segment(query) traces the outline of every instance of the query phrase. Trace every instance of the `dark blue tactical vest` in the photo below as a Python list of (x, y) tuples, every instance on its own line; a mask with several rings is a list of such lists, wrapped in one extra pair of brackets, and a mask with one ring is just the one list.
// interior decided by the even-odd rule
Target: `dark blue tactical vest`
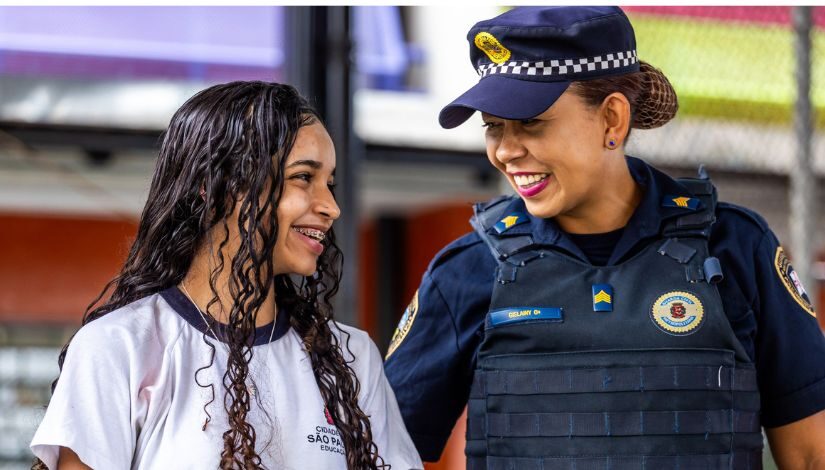
[(467, 447), (468, 468), (497, 470), (534, 469), (761, 469), (762, 438), (759, 417), (760, 404), (755, 368), (729, 326), (716, 285), (723, 276), (717, 259), (709, 255), (708, 240), (715, 213), (716, 191), (708, 178), (679, 180), (693, 194), (668, 196), (663, 204), (684, 207), (686, 214), (666, 222), (660, 237), (620, 264), (598, 268), (557, 249), (534, 243), (528, 232), (508, 229), (528, 220), (525, 213), (505, 213), (511, 199), (500, 199), (477, 207), (471, 223), (498, 260), (496, 282), (479, 352), (468, 408)]

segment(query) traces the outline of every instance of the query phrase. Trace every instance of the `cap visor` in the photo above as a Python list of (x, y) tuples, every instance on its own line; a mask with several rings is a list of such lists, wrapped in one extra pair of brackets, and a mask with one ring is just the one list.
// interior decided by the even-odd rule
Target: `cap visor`
[(561, 96), (571, 83), (567, 81), (557, 82), (542, 82), (522, 80), (503, 76), (492, 75), (482, 79), (474, 86), (451, 103), (442, 109), (439, 115), (439, 122), (442, 127), (448, 129), (454, 128), (466, 121), (476, 111), (484, 112), (505, 119), (511, 119), (516, 120), (533, 118), (548, 109)]

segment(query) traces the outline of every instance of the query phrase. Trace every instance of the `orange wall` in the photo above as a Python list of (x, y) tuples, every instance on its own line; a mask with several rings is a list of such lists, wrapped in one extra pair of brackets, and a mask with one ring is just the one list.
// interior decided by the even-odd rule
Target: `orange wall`
[[(405, 265), (405, 298), (411, 298), (420, 283), (421, 278), (433, 256), (442, 248), (453, 240), (470, 231), (469, 219), (473, 213), (470, 203), (456, 203), (450, 205), (446, 205), (419, 213), (409, 218), (407, 226), (407, 247)], [(427, 470), (450, 470), (467, 468), (464, 452), (466, 421), (466, 409), (464, 414), (459, 418), (439, 462), (426, 464)]]
[(409, 218), (406, 232), (408, 249), (405, 256), (405, 281), (404, 298), (411, 299), (421, 280), (422, 276), (434, 255), (450, 242), (472, 230), (469, 220), (473, 213), (471, 203), (453, 203), (418, 213)]
[(0, 323), (31, 323), (78, 324), (87, 306), (99, 293), (108, 281), (119, 271), (137, 228), (136, 221), (86, 219), (44, 215), (0, 214)]

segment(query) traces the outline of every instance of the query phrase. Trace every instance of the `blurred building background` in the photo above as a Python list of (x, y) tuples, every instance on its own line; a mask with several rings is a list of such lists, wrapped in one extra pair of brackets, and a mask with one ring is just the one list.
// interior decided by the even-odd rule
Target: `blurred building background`
[[(57, 351), (77, 328), (83, 311), (120, 267), (130, 244), (146, 196), (159, 136), (175, 109), (197, 90), (221, 81), (258, 79), (293, 82), (323, 113), (337, 147), (342, 218), (337, 227), (346, 255), (346, 279), (338, 301), (338, 318), (368, 330), (383, 351), (430, 258), (445, 244), (469, 230), (470, 204), (508, 190), (485, 159), (480, 117), (450, 132), (437, 125), (438, 110), (478, 80), (468, 62), (466, 32), (473, 23), (504, 11), (495, 7), (275, 7), (0, 7), (0, 468), (26, 468), (31, 457), (27, 447), (49, 397), (49, 383), (57, 376)], [(811, 8), (811, 97), (814, 114), (811, 144), (812, 187), (806, 202), (792, 201), (792, 177), (801, 147), (794, 116), (798, 82), (793, 7), (633, 7), (626, 9), (636, 30), (639, 57), (664, 70), (677, 90), (681, 105), (679, 117), (662, 129), (633, 132), (627, 153), (646, 159), (676, 176), (694, 173), (700, 162), (707, 166), (724, 200), (748, 206), (763, 214), (790, 253), (808, 253), (817, 305), (824, 307), (825, 253), (823, 196), (817, 189), (825, 176), (825, 7)], [(463, 468), (463, 425), (461, 421), (440, 463), (429, 468)], [(794, 225), (810, 221), (801, 242), (791, 242)], [(802, 205), (813, 209), (803, 222), (791, 216)]]

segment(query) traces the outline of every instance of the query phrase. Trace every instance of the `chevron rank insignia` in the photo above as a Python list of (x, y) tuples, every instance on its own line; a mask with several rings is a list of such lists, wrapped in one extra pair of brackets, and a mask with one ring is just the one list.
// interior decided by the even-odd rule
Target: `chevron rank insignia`
[(701, 203), (699, 199), (694, 197), (680, 196), (670, 195), (666, 195), (663, 200), (662, 206), (667, 207), (675, 207), (684, 208), (688, 209), (695, 210), (699, 208)]
[(504, 217), (492, 227), (500, 234), (517, 225), (525, 223), (529, 221), (528, 217), (524, 213), (520, 212), (514, 212)]
[(609, 312), (613, 310), (613, 290), (611, 285), (607, 284), (592, 284), (593, 306), (593, 310), (596, 312)]

